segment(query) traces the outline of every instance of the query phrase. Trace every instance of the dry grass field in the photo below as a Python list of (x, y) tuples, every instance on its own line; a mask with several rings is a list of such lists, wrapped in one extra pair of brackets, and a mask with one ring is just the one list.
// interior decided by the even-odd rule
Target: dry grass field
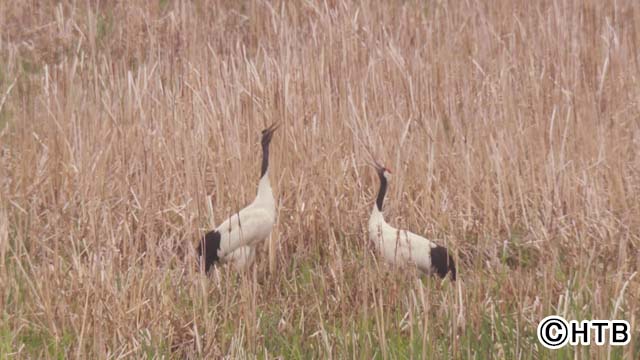
[[(640, 358), (640, 82), (640, 2), (632, 0), (362, 1), (60, 1), (0, 1), (0, 358), (357, 358), (636, 359)], [(249, 272), (240, 275), (225, 266), (205, 277), (196, 267), (195, 249), (199, 235), (254, 199), (259, 176), (260, 130), (277, 120), (282, 124), (271, 145), (271, 180), (277, 200), (277, 223)], [(420, 276), (411, 268), (392, 268), (378, 260), (365, 232), (379, 182), (369, 162), (374, 156), (394, 171), (385, 206), (386, 220), (451, 248), (458, 265), (458, 281)], [(535, 334), (538, 321), (554, 313), (570, 319), (626, 319), (632, 326), (632, 342), (626, 346), (568, 346), (555, 352), (542, 347)]]

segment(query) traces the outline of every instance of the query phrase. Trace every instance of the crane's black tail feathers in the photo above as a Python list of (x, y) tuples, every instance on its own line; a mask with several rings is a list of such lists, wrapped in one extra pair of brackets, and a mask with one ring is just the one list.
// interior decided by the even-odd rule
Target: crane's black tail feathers
[(446, 248), (438, 245), (431, 249), (431, 262), (432, 266), (437, 274), (442, 278), (446, 277), (447, 273), (450, 272), (452, 280), (456, 281), (456, 269), (454, 261), (452, 256), (448, 252)]
[(202, 259), (204, 258), (205, 264), (205, 271), (209, 273), (210, 267), (219, 261), (218, 252), (220, 248), (221, 238), (220, 232), (214, 230), (205, 234), (205, 235), (200, 241), (197, 250), (198, 254), (199, 264), (201, 266)]

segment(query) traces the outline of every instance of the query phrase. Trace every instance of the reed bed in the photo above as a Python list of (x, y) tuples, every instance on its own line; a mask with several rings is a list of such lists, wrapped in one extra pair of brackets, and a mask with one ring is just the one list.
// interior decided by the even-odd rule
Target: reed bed
[[(640, 357), (640, 87), (640, 2), (630, 0), (456, 1), (126, 1), (55, 1), (0, 2), (0, 353), (2, 358), (456, 358), (552, 359)], [(256, 265), (242, 275), (222, 266), (208, 277), (197, 271), (195, 252), (198, 237), (254, 198), (259, 174), (259, 130), (276, 121), (282, 124), (271, 145), (271, 179), (277, 199), (278, 219), (269, 241), (259, 248)], [(392, 268), (378, 260), (365, 232), (378, 184), (369, 162), (374, 157), (394, 171), (384, 211), (390, 224), (414, 231), (452, 249), (458, 264), (458, 282), (419, 276), (410, 268)], [(569, 319), (626, 319), (632, 326), (632, 340), (626, 347), (580, 346), (551, 351), (542, 347), (534, 334), (539, 320), (554, 313)]]

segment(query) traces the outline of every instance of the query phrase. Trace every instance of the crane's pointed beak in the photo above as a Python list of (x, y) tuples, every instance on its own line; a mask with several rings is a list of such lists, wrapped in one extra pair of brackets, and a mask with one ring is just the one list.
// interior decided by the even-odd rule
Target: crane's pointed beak
[(373, 160), (372, 165), (376, 170), (380, 174), (384, 172), (385, 168), (379, 162), (375, 160)]
[(276, 122), (274, 123), (266, 129), (268, 130), (268, 131), (272, 133), (280, 127), (280, 123)]
[(382, 178), (388, 179), (391, 173), (391, 171), (374, 159), (371, 164), (375, 169), (379, 177)]
[(274, 132), (280, 127), (279, 123), (276, 122), (271, 125), (262, 131), (262, 142), (263, 146), (264, 146), (269, 144), (272, 138)]

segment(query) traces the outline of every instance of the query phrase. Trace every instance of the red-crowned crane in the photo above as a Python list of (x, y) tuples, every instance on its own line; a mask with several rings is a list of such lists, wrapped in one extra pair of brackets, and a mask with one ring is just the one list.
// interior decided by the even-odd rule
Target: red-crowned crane
[(208, 272), (212, 266), (219, 261), (231, 262), (239, 270), (245, 269), (252, 261), (255, 256), (254, 246), (268, 237), (275, 222), (276, 214), (275, 201), (270, 183), (268, 170), (269, 162), (269, 147), (274, 132), (279, 126), (274, 124), (262, 131), (261, 143), (262, 147), (262, 159), (260, 180), (256, 197), (252, 203), (229, 218), (214, 230), (208, 232), (201, 240), (197, 249), (201, 266), (204, 257), (204, 270)]
[(389, 170), (376, 162), (374, 165), (380, 180), (380, 186), (376, 202), (371, 213), (368, 226), (369, 237), (386, 262), (401, 265), (410, 264), (415, 265), (422, 272), (428, 274), (436, 274), (443, 278), (450, 272), (452, 280), (456, 280), (456, 268), (452, 257), (445, 247), (438, 245), (423, 237), (406, 230), (395, 229), (384, 220), (382, 209), (383, 203), (387, 188), (387, 184), (391, 174)]

